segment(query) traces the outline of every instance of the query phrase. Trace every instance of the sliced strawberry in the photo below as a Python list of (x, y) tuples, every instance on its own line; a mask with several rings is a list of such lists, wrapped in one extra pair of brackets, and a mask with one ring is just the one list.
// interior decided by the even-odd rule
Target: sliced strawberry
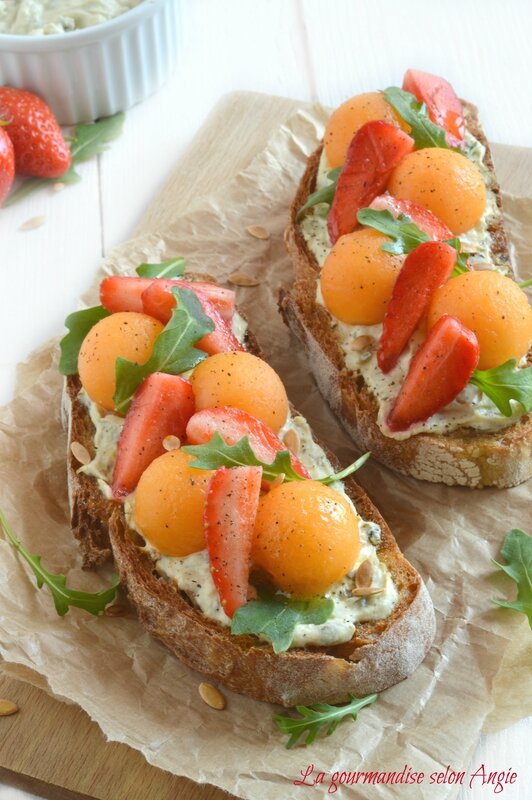
[(403, 82), (403, 89), (415, 95), (418, 100), (426, 105), (429, 116), (432, 121), (447, 131), (451, 135), (447, 137), (449, 145), (455, 145), (463, 142), (465, 134), (465, 123), (462, 104), (450, 83), (441, 77), (417, 70), (408, 69), (405, 74)]
[(457, 254), (455, 249), (444, 242), (430, 242), (420, 244), (406, 258), (393, 287), (392, 295), (387, 307), (383, 323), (383, 329), (377, 352), (377, 361), (380, 368), (384, 373), (389, 372), (396, 364), (401, 354), (422, 318), (436, 289), (448, 280), (456, 264)]
[(407, 215), (413, 223), (433, 240), (441, 241), (453, 238), (453, 234), (449, 228), (435, 215), (430, 211), (421, 205), (410, 200), (396, 198), (387, 193), (375, 198), (372, 202), (369, 207), (376, 210), (389, 210), (396, 219), (402, 214)]
[(142, 301), (142, 295), (145, 290), (154, 283), (162, 285), (168, 295), (164, 300), (160, 318), (165, 324), (170, 318), (172, 311), (175, 306), (175, 300), (170, 293), (171, 288), (175, 286), (189, 289), (206, 297), (216, 308), (225, 320), (231, 321), (234, 315), (235, 307), (235, 292), (229, 289), (205, 282), (195, 281), (184, 281), (169, 279), (158, 279), (123, 276), (113, 276), (103, 280), (100, 285), (100, 297), (102, 305), (112, 313), (123, 311), (135, 311), (141, 313), (145, 310)]
[(13, 145), (9, 137), (6, 132), (4, 127), (0, 127), (0, 206), (1, 206), (10, 190), (15, 176), (15, 158)]
[(479, 345), (475, 334), (454, 317), (446, 315), (441, 318), (432, 329), (412, 360), (408, 373), (393, 407), (387, 419), (387, 424), (391, 431), (405, 431), (414, 423), (424, 421), (448, 405), (466, 386), (479, 361)]
[(221, 467), (215, 472), (208, 485), (204, 515), (205, 532), (212, 575), (223, 608), (228, 617), (232, 617), (237, 608), (245, 605), (247, 599), (252, 539), (259, 500), (262, 476), (262, 468), (244, 466), (232, 468)]
[[(230, 407), (219, 407), (196, 412), (187, 425), (187, 441), (191, 444), (205, 444), (210, 441), (215, 432), (219, 433), (227, 445), (232, 446), (246, 436), (256, 457), (264, 463), (271, 464), (274, 460), (277, 453), (288, 449), (270, 427), (254, 416), (242, 410)], [(295, 455), (291, 453), (291, 460), (294, 470), (304, 478), (310, 478), (309, 473)]]
[[(224, 319), (212, 301), (201, 290), (193, 289), (205, 313), (213, 322), (215, 326), (215, 330), (201, 339), (195, 346), (211, 355), (222, 352), (226, 352), (244, 349), (234, 334), (229, 322)], [(166, 324), (170, 318), (175, 304), (175, 299), (171, 293), (171, 288), (176, 285), (173, 281), (156, 280), (151, 283), (142, 294), (142, 300), (144, 312)], [(191, 288), (189, 285), (181, 288)]]
[(111, 313), (124, 312), (134, 312), (143, 313), (144, 309), (142, 299), (143, 292), (153, 283), (153, 279), (149, 278), (118, 276), (111, 276), (101, 281), (100, 288), (100, 301), (104, 308)]
[(115, 498), (123, 497), (134, 490), (142, 474), (152, 461), (165, 452), (163, 441), (166, 436), (173, 435), (184, 439), (187, 423), (195, 411), (193, 390), (190, 383), (179, 376), (161, 373), (154, 373), (145, 379), (135, 394), (126, 418), (118, 443), (117, 455), (112, 480), (112, 491)]
[(344, 166), (339, 178), (333, 202), (328, 217), (328, 232), (333, 245), (341, 235), (352, 232), (358, 225), (357, 214), (360, 209), (369, 206), (373, 199), (384, 191), (392, 171), (406, 155), (414, 150), (414, 140), (398, 127), (381, 120), (375, 120), (367, 123), (360, 128), (353, 138), (348, 149)]

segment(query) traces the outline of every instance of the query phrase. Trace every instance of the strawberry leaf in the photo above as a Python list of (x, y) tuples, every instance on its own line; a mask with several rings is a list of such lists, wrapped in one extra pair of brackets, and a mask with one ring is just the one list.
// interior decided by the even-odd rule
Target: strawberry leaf
[(66, 579), (64, 575), (51, 573), (41, 563), (41, 556), (30, 554), (21, 542), (15, 535), (9, 526), (5, 517), (0, 510), (0, 525), (9, 541), (31, 568), (36, 578), (36, 582), (39, 589), (46, 585), (51, 593), (57, 613), (61, 616), (65, 615), (71, 607), (78, 607), (96, 616), (103, 612), (106, 606), (115, 599), (119, 582), (118, 575), (114, 575), (112, 583), (110, 587), (95, 593), (91, 593), (74, 590), (66, 586)]
[(187, 261), (182, 257), (176, 257), (157, 264), (144, 263), (138, 266), (136, 270), (137, 274), (141, 277), (148, 278), (164, 278), (168, 279), (172, 278), (181, 277), (184, 273)]
[(285, 652), (290, 647), (296, 625), (301, 624), (322, 624), (333, 614), (334, 602), (331, 598), (315, 598), (308, 600), (294, 600), (282, 595), (273, 595), (257, 600), (250, 601), (236, 610), (231, 623), (231, 633), (236, 634), (248, 634), (261, 635), (267, 638), (271, 643), (275, 653)]
[(475, 370), (469, 382), (478, 388), (490, 398), (504, 416), (510, 417), (514, 414), (510, 401), (513, 400), (520, 404), (524, 412), (532, 411), (532, 367), (516, 369), (516, 359), (511, 359), (496, 367), (486, 371)]
[(97, 306), (72, 313), (65, 319), (65, 325), (69, 331), (62, 339), (60, 343), (60, 353), (59, 370), (62, 375), (74, 375), (78, 373), (78, 359), (79, 353), (83, 340), (94, 325), (103, 318), (109, 316), (109, 312), (101, 306)]
[(356, 721), (358, 713), (362, 708), (375, 702), (378, 698), (378, 694), (373, 694), (360, 698), (350, 695), (350, 701), (347, 705), (335, 706), (323, 703), (313, 705), (309, 707), (297, 705), (296, 710), (300, 715), (299, 719), (286, 714), (275, 715), (274, 719), (280, 731), (290, 737), (286, 745), (287, 749), (292, 748), (304, 734), (308, 734), (303, 744), (308, 745), (313, 743), (320, 731), (324, 729), (327, 736), (332, 735), (342, 720), (350, 717)]
[(447, 142), (445, 130), (430, 120), (425, 104), (418, 101), (414, 95), (397, 87), (389, 87), (384, 92), (384, 96), (387, 102), (396, 110), (399, 115), (411, 128), (410, 135), (414, 139), (417, 149), (433, 147), (452, 149), (457, 149), (461, 152), (458, 148), (450, 148)]
[(501, 554), (506, 562), (505, 565), (492, 561), (517, 584), (517, 599), (513, 601), (504, 601), (493, 598), (493, 602), (501, 606), (518, 611), (526, 615), (532, 630), (532, 537), (519, 529), (512, 529), (507, 535), (501, 549)]
[(201, 338), (214, 330), (214, 324), (210, 318), (206, 316), (195, 294), (189, 290), (173, 287), (171, 291), (177, 302), (169, 322), (157, 338), (151, 356), (145, 364), (137, 364), (118, 356), (116, 363), (116, 391), (113, 399), (116, 410), (122, 413), (126, 412), (138, 387), (147, 376), (155, 372), (161, 372), (178, 375), (191, 369), (207, 357), (206, 353), (193, 347)]

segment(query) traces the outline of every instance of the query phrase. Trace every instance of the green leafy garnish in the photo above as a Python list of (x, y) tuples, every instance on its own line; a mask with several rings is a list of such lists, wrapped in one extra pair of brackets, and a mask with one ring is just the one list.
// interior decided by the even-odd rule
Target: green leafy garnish
[(66, 586), (66, 579), (64, 575), (51, 573), (41, 565), (41, 556), (30, 554), (21, 542), (15, 535), (8, 524), (4, 515), (0, 510), (0, 524), (8, 540), (30, 566), (35, 575), (37, 584), (39, 589), (45, 585), (49, 588), (52, 595), (57, 613), (61, 616), (65, 615), (71, 606), (80, 608), (94, 615), (98, 615), (103, 612), (106, 606), (113, 601), (116, 595), (119, 582), (118, 576), (114, 574), (112, 583), (110, 587), (97, 593), (91, 593), (73, 590)]
[(146, 377), (155, 372), (162, 372), (177, 375), (191, 369), (207, 357), (206, 353), (193, 347), (201, 338), (214, 330), (214, 323), (204, 312), (195, 294), (190, 290), (173, 287), (171, 291), (176, 300), (176, 306), (167, 325), (157, 338), (151, 356), (145, 364), (137, 364), (118, 356), (116, 362), (116, 391), (113, 398), (116, 410), (122, 413), (126, 413), (137, 388)]
[(298, 211), (296, 219), (299, 221), (308, 209), (320, 203), (332, 204), (336, 190), (339, 176), (342, 170), (342, 167), (338, 167), (328, 172), (328, 178), (332, 182), (311, 194), (310, 194), (305, 204)]
[(176, 257), (157, 264), (143, 263), (137, 267), (136, 272), (140, 277), (149, 278), (172, 278), (181, 277), (184, 273), (187, 263), (185, 258), (181, 257)]
[(431, 121), (424, 103), (419, 102), (414, 95), (397, 87), (389, 87), (384, 92), (385, 99), (397, 112), (402, 119), (410, 126), (411, 130), (409, 135), (413, 138), (417, 149), (434, 147), (452, 149), (460, 148), (450, 148), (447, 142), (445, 130)]
[[(249, 438), (245, 436), (233, 445), (227, 445), (217, 430), (208, 443), (200, 445), (189, 445), (182, 447), (183, 451), (197, 458), (189, 465), (197, 469), (214, 470), (221, 467), (252, 466), (262, 466), (264, 480), (272, 481), (282, 474), (286, 481), (300, 481), (306, 479), (295, 470), (292, 465), (290, 452), (286, 449), (277, 453), (273, 462), (269, 464), (262, 461), (257, 458), (249, 442)], [(363, 466), (371, 454), (367, 453), (341, 472), (317, 480), (327, 485), (337, 481), (343, 480)]]
[(308, 600), (294, 600), (281, 595), (273, 595), (250, 601), (236, 610), (231, 621), (231, 633), (236, 634), (247, 634), (262, 635), (270, 641), (275, 653), (285, 652), (290, 646), (296, 625), (301, 624), (322, 624), (333, 614), (334, 602), (331, 598), (315, 598)]
[(97, 306), (71, 313), (65, 320), (65, 325), (69, 331), (62, 339), (60, 343), (60, 353), (59, 370), (62, 375), (74, 375), (78, 373), (78, 357), (81, 346), (84, 339), (87, 334), (96, 323), (105, 317), (109, 316), (109, 312), (101, 306)]
[(517, 585), (517, 601), (504, 601), (493, 598), (493, 602), (501, 606), (515, 610), (525, 614), (532, 630), (532, 536), (519, 529), (512, 529), (507, 535), (501, 549), (501, 554), (506, 562), (505, 566), (493, 560), (496, 565), (514, 580)]
[(75, 167), (108, 149), (108, 144), (122, 133), (123, 124), (125, 116), (123, 111), (110, 117), (103, 118), (93, 123), (77, 125), (72, 139), (69, 146), (72, 154), (72, 162), (68, 171), (62, 176), (55, 178), (28, 178), (13, 192), (4, 200), (4, 206), (9, 206), (29, 195), (34, 191), (43, 187), (60, 183), (67, 185), (78, 182), (82, 178), (76, 171)]
[(330, 736), (336, 729), (342, 720), (349, 717), (356, 721), (358, 712), (364, 707), (375, 702), (378, 698), (378, 694), (372, 694), (359, 699), (350, 694), (351, 700), (347, 705), (337, 706), (321, 703), (309, 707), (297, 705), (296, 710), (302, 717), (296, 718), (286, 714), (275, 715), (274, 719), (280, 731), (290, 737), (286, 745), (287, 749), (292, 748), (304, 734), (307, 734), (303, 744), (307, 745), (312, 744), (322, 729), (326, 729), (326, 735)]
[(497, 367), (487, 370), (475, 370), (469, 382), (478, 388), (489, 397), (504, 416), (511, 417), (513, 413), (510, 400), (514, 400), (522, 406), (524, 412), (532, 411), (532, 367), (516, 369), (516, 359), (511, 359)]
[[(383, 243), (381, 250), (394, 254), (407, 254), (413, 251), (416, 247), (425, 242), (431, 241), (430, 237), (423, 231), (405, 214), (399, 214), (397, 218), (388, 210), (380, 210), (365, 208), (358, 211), (357, 218), (361, 224), (374, 229), (389, 237), (393, 241)], [(457, 261), (452, 274), (452, 278), (467, 271), (467, 261), (471, 254), (461, 251), (461, 242), (457, 237), (445, 241), (457, 251)]]
[(532, 286), (532, 278), (531, 278), (529, 279), (528, 279), (519, 283), (519, 287), (523, 289)]

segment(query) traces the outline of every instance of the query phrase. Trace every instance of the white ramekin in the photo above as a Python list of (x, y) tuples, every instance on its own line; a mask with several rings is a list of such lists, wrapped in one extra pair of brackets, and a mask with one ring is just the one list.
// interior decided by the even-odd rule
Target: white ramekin
[(90, 121), (122, 111), (141, 101), (160, 87), (169, 75), (175, 63), (177, 46), (177, 0), (144, 0), (138, 6), (107, 22), (80, 30), (62, 34), (31, 36), (0, 34), (0, 84), (32, 90), (44, 98), (51, 107), (60, 123), (71, 124)]

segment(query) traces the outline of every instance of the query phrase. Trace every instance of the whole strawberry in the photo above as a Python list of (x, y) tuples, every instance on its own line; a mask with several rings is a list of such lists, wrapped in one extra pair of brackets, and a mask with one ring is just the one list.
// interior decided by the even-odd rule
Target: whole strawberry
[(14, 151), (12, 143), (6, 132), (4, 127), (0, 127), (0, 207), (7, 195), (11, 187), (14, 178), (15, 170), (15, 162)]
[(71, 153), (64, 139), (60, 128), (51, 110), (41, 98), (31, 92), (7, 87), (0, 87), (0, 120), (9, 123), (4, 128), (12, 142), (15, 155), (15, 167), (17, 174), (46, 178), (56, 178), (61, 176), (69, 169), (71, 162)]

